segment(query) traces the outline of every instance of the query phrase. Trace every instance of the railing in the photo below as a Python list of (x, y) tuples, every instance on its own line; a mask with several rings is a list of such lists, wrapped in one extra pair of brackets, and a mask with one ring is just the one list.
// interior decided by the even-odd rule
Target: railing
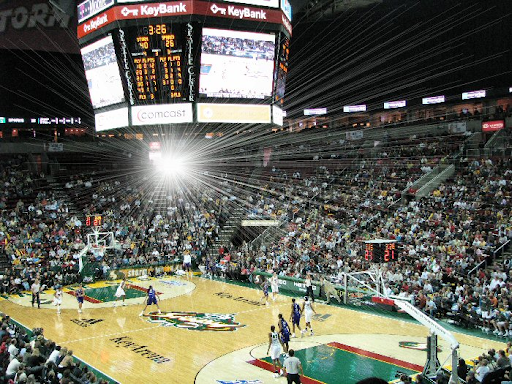
[(434, 178), (445, 170), (447, 165), (439, 163), (429, 172), (424, 174), (414, 182), (411, 186), (406, 188), (402, 191), (402, 195), (406, 195), (411, 188), (416, 190), (418, 191), (433, 180)]
[(481, 133), (477, 133), (473, 132), (470, 136), (467, 137), (459, 147), (459, 150), (451, 155), (449, 158), (449, 162), (453, 163), (460, 158), (465, 155), (465, 150), (469, 149), (469, 148), (475, 140), (476, 139), (480, 140), (481, 136)]
[(499, 131), (494, 133), (492, 137), (488, 140), (484, 147), (484, 149), (488, 150), (494, 148), (497, 143), (503, 137), (501, 136), (505, 136), (505, 130), (501, 130)]
[(276, 232), (282, 230), (283, 225), (287, 224), (289, 220), (284, 220), (281, 216), (279, 219), (279, 225), (275, 226), (270, 226), (266, 228), (266, 229), (250, 242), (249, 246), (254, 250), (259, 248), (267, 239), (268, 238), (274, 236)]
[(487, 257), (473, 268), (473, 269), (468, 272), (468, 276), (469, 276), (474, 272), (482, 267), (482, 265), (488, 266), (489, 265), (498, 257), (502, 254), (505, 248), (510, 242), (510, 240), (508, 240), (504, 243), (498, 248), (493, 251), (492, 254)]
[[(416, 195), (417, 197), (421, 197), (425, 196), (432, 190), (442, 182), (455, 173), (455, 167), (452, 163), (452, 165), (443, 164), (439, 164), (429, 175), (435, 174), (435, 176), (417, 190)], [(431, 187), (434, 186), (434, 188)]]

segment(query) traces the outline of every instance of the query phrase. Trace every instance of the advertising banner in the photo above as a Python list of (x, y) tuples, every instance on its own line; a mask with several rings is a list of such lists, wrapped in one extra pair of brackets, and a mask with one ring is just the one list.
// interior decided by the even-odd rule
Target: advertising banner
[(494, 120), (496, 121), (492, 121), (482, 122), (482, 132), (492, 132), (500, 130), (504, 128), (505, 128), (505, 121), (503, 120)]
[(479, 90), (475, 91), (467, 92), (462, 93), (462, 100), (467, 100), (471, 99), (480, 98), (486, 97), (486, 91), (484, 90)]
[(400, 100), (396, 101), (384, 102), (384, 109), (390, 109), (401, 108), (406, 106), (406, 100)]
[(367, 106), (365, 105), (349, 105), (343, 107), (343, 112), (347, 113), (364, 112), (367, 110)]
[(467, 123), (464, 121), (460, 122), (454, 122), (448, 123), (448, 132), (453, 134), (462, 133), (466, 132), (467, 128)]
[(27, 50), (71, 53), (75, 54), (79, 52), (78, 43), (75, 32), (77, 23), (74, 2), (67, 0), (57, 0), (50, 2), (43, 0), (21, 0), (16, 2), (10, 1), (0, 1), (0, 49)]
[(63, 152), (64, 150), (63, 143), (47, 143), (47, 145), (46, 147), (48, 152)]
[(279, 0), (229, 0), (229, 2), (236, 3), (251, 5), (268, 7), (275, 8), (279, 8)]
[(128, 278), (131, 278), (143, 276), (149, 276), (154, 274), (159, 275), (159, 274), (168, 273), (173, 271), (173, 267), (168, 265), (166, 266), (153, 266), (137, 268), (132, 268), (120, 269), (116, 270), (116, 274), (122, 274)]
[(304, 115), (307, 116), (319, 115), (323, 115), (327, 114), (327, 108), (316, 108), (312, 109), (304, 109)]
[(289, 1), (290, 0), (281, 0), (281, 8), (288, 19), (290, 22), (292, 19), (292, 7)]
[[(279, 289), (288, 291), (288, 292), (303, 296), (306, 294), (306, 288), (304, 280), (286, 276), (279, 276), (278, 282), (279, 284)], [(312, 284), (313, 292), (316, 297), (318, 297), (320, 291), (320, 287), (318, 283), (313, 281)], [(256, 272), (255, 274), (269, 278), (273, 275), (263, 272)]]
[(166, 104), (142, 106), (133, 106), (131, 110), (132, 126), (150, 125), (181, 123), (189, 123), (193, 121), (192, 104), (190, 103), (178, 103), (176, 104)]
[(363, 139), (364, 135), (363, 131), (359, 130), (357, 131), (352, 131), (346, 132), (346, 140), (353, 141)]
[(422, 103), (423, 105), (427, 105), (443, 103), (445, 102), (445, 97), (444, 95), (440, 95), (440, 96), (427, 97), (422, 99)]
[(281, 9), (256, 8), (239, 4), (229, 4), (222, 2), (211, 2), (182, 0), (184, 1), (152, 3), (125, 4), (114, 6), (98, 14), (79, 25), (77, 31), (78, 39), (82, 38), (91, 33), (116, 21), (122, 20), (145, 19), (155, 18), (159, 20), (153, 22), (160, 22), (162, 17), (178, 16), (191, 14), (232, 19), (265, 22), (284, 25), (291, 35), (291, 25), (284, 15)]
[(78, 23), (81, 23), (87, 19), (97, 14), (115, 4), (114, 0), (86, 0), (78, 5), (77, 9), (78, 17)]
[(197, 116), (198, 122), (215, 122), (238, 123), (270, 123), (271, 121), (270, 105), (253, 105), (231, 104), (222, 104), (207, 103), (203, 104), (197, 104)]
[[(306, 287), (303, 279), (296, 278), (287, 276), (278, 276), (279, 290), (298, 296), (304, 296), (306, 293)], [(364, 290), (352, 287), (347, 287), (350, 297), (371, 297), (371, 293)], [(321, 290), (320, 282), (312, 280), (312, 287), (315, 298), (319, 298)], [(272, 275), (268, 273), (264, 272), (254, 272), (255, 275), (259, 275), (269, 279)], [(341, 285), (334, 285), (335, 289), (340, 292), (340, 297), (344, 289)]]
[(274, 105), (273, 104), (272, 109), (273, 123), (277, 125), (282, 127), (284, 122), (283, 119), (283, 110), (278, 107)]
[(128, 115), (128, 107), (118, 109), (114, 110), (95, 114), (95, 126), (96, 132), (125, 127), (129, 126)]

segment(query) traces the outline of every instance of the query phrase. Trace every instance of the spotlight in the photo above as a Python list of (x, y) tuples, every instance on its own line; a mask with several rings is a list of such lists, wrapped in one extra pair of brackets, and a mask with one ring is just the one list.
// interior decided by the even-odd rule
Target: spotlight
[(172, 155), (168, 155), (155, 159), (155, 166), (158, 173), (163, 176), (172, 177), (183, 177), (187, 175), (188, 168), (186, 162), (184, 158), (174, 154)]

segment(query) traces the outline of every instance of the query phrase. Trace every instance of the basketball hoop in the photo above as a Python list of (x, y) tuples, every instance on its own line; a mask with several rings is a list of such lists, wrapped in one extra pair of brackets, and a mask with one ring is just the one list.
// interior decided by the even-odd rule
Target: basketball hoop
[(102, 247), (104, 252), (105, 249), (110, 249), (114, 247), (115, 242), (113, 232), (101, 232), (96, 231), (87, 234), (87, 243), (92, 251), (97, 250)]
[(96, 255), (105, 255), (106, 246), (101, 244), (91, 244), (91, 252)]

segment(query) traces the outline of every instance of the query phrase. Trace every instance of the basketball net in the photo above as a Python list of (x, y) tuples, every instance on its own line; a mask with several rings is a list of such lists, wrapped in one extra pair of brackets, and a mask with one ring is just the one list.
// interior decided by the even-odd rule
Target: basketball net
[(79, 272), (81, 272), (82, 271), (84, 266), (87, 262), (87, 259), (84, 263), (84, 258), (89, 250), (96, 256), (97, 255), (105, 255), (106, 246), (104, 245), (96, 244), (92, 243), (94, 244), (88, 244), (82, 251), (79, 255)]

